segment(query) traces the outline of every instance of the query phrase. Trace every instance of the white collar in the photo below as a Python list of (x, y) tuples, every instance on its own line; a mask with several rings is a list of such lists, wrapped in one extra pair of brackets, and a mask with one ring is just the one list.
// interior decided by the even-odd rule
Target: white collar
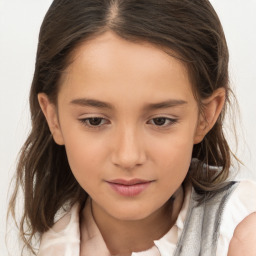
[[(60, 210), (56, 215), (56, 222), (51, 229), (44, 233), (42, 237), (38, 256), (80, 256), (80, 213), (80, 209), (78, 204), (76, 204), (67, 212)], [(176, 247), (176, 244), (182, 232), (190, 199), (191, 189), (191, 185), (185, 186), (185, 196), (183, 205), (175, 224), (162, 238), (154, 241), (154, 246), (148, 250), (141, 252), (136, 252), (132, 253), (132, 256), (167, 256), (172, 255)], [(93, 218), (91, 211), (90, 200), (87, 200), (85, 207), (86, 222), (85, 223), (87, 232), (83, 238), (83, 239), (86, 244), (86, 256), (96, 255), (107, 256), (111, 256), (109, 252), (98, 228)]]

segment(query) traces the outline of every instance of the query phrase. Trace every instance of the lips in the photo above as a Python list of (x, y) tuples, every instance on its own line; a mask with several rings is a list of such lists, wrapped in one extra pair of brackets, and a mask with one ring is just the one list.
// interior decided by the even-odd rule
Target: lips
[(121, 179), (114, 179), (116, 180), (107, 181), (107, 182), (114, 191), (123, 196), (132, 197), (138, 195), (144, 191), (153, 181), (138, 179), (127, 180)]

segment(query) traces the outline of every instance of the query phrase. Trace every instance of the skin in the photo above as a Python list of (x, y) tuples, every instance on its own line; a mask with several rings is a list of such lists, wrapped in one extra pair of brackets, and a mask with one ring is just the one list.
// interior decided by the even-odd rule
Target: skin
[[(212, 127), (221, 111), (225, 98), (225, 92), (222, 88), (214, 92), (212, 96), (204, 101), (205, 106), (204, 113), (199, 113), (198, 105), (193, 95), (192, 88), (186, 68), (180, 61), (168, 55), (158, 48), (148, 43), (131, 43), (110, 32), (106, 33), (84, 43), (76, 49), (73, 57), (74, 61), (66, 70), (58, 95), (57, 106), (51, 103), (45, 94), (39, 94), (38, 99), (56, 143), (65, 146), (70, 166), (73, 173), (77, 180), (92, 199), (92, 208), (95, 221), (109, 249), (112, 254), (129, 255), (134, 251), (141, 251), (149, 248), (153, 245), (153, 241), (163, 236), (174, 224), (183, 203), (183, 190), (181, 185), (187, 174), (191, 159), (193, 145), (200, 142)], [(151, 181), (150, 185), (140, 194), (132, 197), (122, 196), (112, 189), (107, 181), (118, 178), (129, 180), (136, 178)], [(172, 214), (167, 210), (169, 198), (175, 194)], [(108, 107), (101, 105), (94, 105), (84, 99), (91, 99), (107, 103)], [(171, 104), (159, 107), (151, 105), (172, 100)], [(98, 125), (92, 125), (92, 117), (102, 118)], [(82, 218), (81, 233), (82, 238), (81, 249), (81, 255), (83, 255), (83, 220)]]
[(231, 240), (229, 247), (228, 256), (239, 256), (243, 255), (250, 256), (255, 256), (256, 254), (256, 233), (255, 235), (256, 227), (256, 212), (254, 212), (244, 219), (236, 228), (234, 232), (233, 238)]

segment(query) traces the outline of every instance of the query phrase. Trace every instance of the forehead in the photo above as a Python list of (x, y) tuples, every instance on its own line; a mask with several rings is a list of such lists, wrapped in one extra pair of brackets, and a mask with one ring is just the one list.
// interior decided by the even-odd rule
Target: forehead
[(63, 85), (60, 90), (77, 97), (81, 94), (88, 97), (96, 94), (100, 97), (104, 97), (117, 95), (121, 95), (128, 100), (129, 98), (133, 99), (143, 97), (148, 99), (157, 97), (161, 100), (168, 95), (171, 98), (188, 98), (193, 96), (192, 89), (187, 70), (184, 64), (176, 58), (172, 57), (158, 47), (148, 43), (135, 43), (123, 39), (111, 32), (107, 32), (82, 44), (73, 52), (72, 61), (67, 70)]

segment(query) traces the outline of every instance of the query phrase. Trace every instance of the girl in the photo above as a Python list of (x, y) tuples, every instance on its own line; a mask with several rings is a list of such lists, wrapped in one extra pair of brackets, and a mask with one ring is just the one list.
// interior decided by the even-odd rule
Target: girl
[[(17, 195), (19, 186), (23, 187), (25, 196), (23, 216), (20, 223), (20, 233), (28, 250), (40, 256), (98, 256), (120, 255), (124, 256), (211, 255), (255, 255), (255, 233), (252, 227), (255, 223), (256, 198), (249, 196), (256, 193), (256, 185), (251, 181), (227, 182), (231, 165), (231, 153), (223, 132), (223, 120), (231, 93), (228, 81), (228, 50), (220, 22), (210, 3), (206, 0), (165, 0), (161, 1), (147, 0), (54, 0), (41, 26), (34, 78), (30, 95), (32, 130), (22, 150), (17, 171), (16, 189), (10, 203), (10, 209), (14, 215)], [(40, 241), (39, 252), (33, 247), (33, 239), (39, 237)], [(251, 239), (244, 239), (243, 234)]]

